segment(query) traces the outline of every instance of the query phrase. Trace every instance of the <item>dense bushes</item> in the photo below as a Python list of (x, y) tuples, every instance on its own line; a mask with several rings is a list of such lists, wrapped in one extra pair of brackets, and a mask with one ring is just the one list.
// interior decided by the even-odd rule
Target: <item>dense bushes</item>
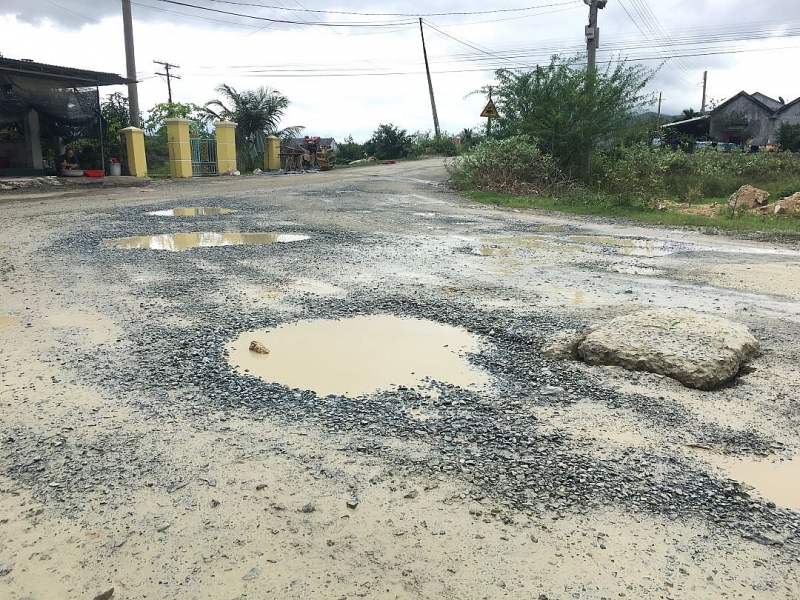
[(610, 152), (598, 152), (595, 157), (592, 183), (598, 189), (615, 197), (620, 204), (649, 206), (661, 199), (676, 199), (682, 201), (690, 201), (702, 198), (722, 198), (730, 195), (744, 184), (763, 185), (773, 182), (795, 181), (800, 185), (800, 157), (789, 153), (745, 153), (741, 151), (725, 152), (714, 149), (703, 149), (690, 154), (665, 148), (650, 148), (644, 145), (627, 148), (620, 148)]
[(535, 195), (548, 193), (566, 180), (553, 157), (544, 153), (524, 136), (515, 136), (501, 140), (487, 140), (477, 146), (471, 153), (456, 158), (446, 164), (450, 177), (451, 185), (460, 190), (473, 190), (496, 191)]
[[(765, 153), (724, 152), (713, 149), (705, 149), (689, 154), (667, 148), (654, 148), (642, 145), (595, 152), (592, 179), (577, 191), (576, 184), (569, 185), (570, 193), (561, 199), (572, 202), (621, 205), (651, 208), (666, 200), (692, 202), (704, 198), (725, 198), (746, 183), (772, 188), (776, 198), (800, 188), (800, 156), (789, 153)], [(471, 152), (449, 162), (447, 166), (453, 187), (460, 190), (477, 190), (503, 192), (525, 195), (561, 195), (568, 180), (553, 157), (544, 153), (524, 135), (505, 139), (484, 141)]]

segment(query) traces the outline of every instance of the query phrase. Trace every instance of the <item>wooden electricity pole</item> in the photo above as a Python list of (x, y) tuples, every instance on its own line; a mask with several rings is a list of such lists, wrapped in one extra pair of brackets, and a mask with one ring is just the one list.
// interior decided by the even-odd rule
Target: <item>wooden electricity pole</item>
[(437, 138), (440, 136), (440, 130), (433, 89), (428, 60), (425, 43), (424, 36), (422, 18), (419, 18), (420, 29), (422, 40), (423, 51), (427, 76), (430, 97), (434, 124), (435, 134)]
[(137, 128), (141, 126), (137, 84), (132, 23), (131, 0), (122, 0), (122, 7), (124, 31), (124, 45), (125, 45), (127, 77), (130, 81), (128, 84), (128, 96), (131, 125)]
[(155, 75), (160, 75), (166, 77), (168, 89), (168, 100), (170, 104), (174, 101), (172, 99), (171, 84), (171, 78), (180, 79), (180, 76), (176, 75), (170, 73), (170, 68), (180, 68), (180, 66), (171, 64), (167, 62), (157, 61), (152, 61), (156, 64), (162, 65), (166, 71), (163, 73), (156, 72)]

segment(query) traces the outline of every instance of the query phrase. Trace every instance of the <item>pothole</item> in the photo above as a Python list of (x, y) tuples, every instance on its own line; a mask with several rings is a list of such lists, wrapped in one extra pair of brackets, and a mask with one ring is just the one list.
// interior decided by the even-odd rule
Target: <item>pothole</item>
[(152, 216), (179, 216), (183, 217), (198, 216), (221, 215), (236, 212), (234, 209), (209, 207), (175, 207), (177, 208), (148, 212), (145, 214)]
[(590, 246), (608, 246), (612, 248), (614, 252), (625, 255), (651, 257), (662, 256), (666, 256), (675, 252), (675, 248), (668, 246), (665, 242), (652, 240), (627, 238), (621, 238), (597, 236), (569, 236), (568, 240), (582, 244), (586, 244)]
[(0, 327), (4, 327), (11, 326), (15, 325), (19, 323), (19, 317), (13, 316), (4, 316), (0, 315)]
[[(469, 363), (464, 353), (478, 351), (479, 339), (466, 330), (431, 321), (385, 315), (374, 315), (335, 320), (310, 320), (287, 324), (270, 331), (246, 331), (227, 346), (230, 364), (268, 381), (300, 389), (312, 390), (321, 396), (334, 394), (352, 397), (402, 386), (430, 388), (433, 381), (474, 389), (484, 388), (490, 381), (488, 374)], [(269, 354), (259, 354), (248, 349), (253, 339), (262, 343), (270, 350)]]
[(756, 494), (765, 500), (773, 502), (777, 505), (794, 510), (800, 510), (800, 460), (790, 460), (768, 459), (760, 460), (736, 458), (717, 455), (711, 451), (694, 451), (705, 461), (709, 463), (727, 477), (751, 487)]
[(176, 251), (181, 251), (198, 247), (213, 247), (235, 245), (263, 245), (267, 244), (296, 242), (309, 239), (308, 235), (276, 233), (227, 233), (200, 232), (196, 233), (180, 233), (110, 239), (104, 240), (104, 244), (111, 247), (125, 249), (142, 249)]

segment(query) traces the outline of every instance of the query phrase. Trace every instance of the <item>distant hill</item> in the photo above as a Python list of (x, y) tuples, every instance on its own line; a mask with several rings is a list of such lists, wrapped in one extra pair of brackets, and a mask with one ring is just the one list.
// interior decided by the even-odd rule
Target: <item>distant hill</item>
[[(632, 124), (644, 122), (653, 121), (657, 119), (658, 113), (654, 111), (647, 111), (633, 116), (632, 120)], [(677, 117), (677, 115), (670, 115), (662, 113), (661, 118), (661, 123), (668, 123), (674, 121)]]

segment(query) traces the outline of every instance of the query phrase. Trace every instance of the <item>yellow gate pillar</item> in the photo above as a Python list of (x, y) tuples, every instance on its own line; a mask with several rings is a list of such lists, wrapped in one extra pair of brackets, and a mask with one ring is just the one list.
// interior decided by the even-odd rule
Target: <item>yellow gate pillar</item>
[(219, 174), (229, 173), (237, 168), (235, 133), (237, 123), (226, 121), (215, 122), (217, 153), (217, 165)]
[(171, 118), (165, 120), (167, 128), (168, 147), (170, 166), (170, 175), (174, 178), (188, 178), (192, 177), (192, 168), (191, 149), (189, 131), (190, 120), (181, 118)]
[(120, 130), (120, 133), (123, 137), (126, 152), (129, 175), (135, 177), (147, 177), (147, 170), (145, 149), (144, 136), (144, 130), (134, 127), (127, 127)]
[(271, 171), (280, 169), (280, 141), (278, 137), (274, 136), (267, 136), (267, 145), (264, 157), (264, 166), (265, 170)]

